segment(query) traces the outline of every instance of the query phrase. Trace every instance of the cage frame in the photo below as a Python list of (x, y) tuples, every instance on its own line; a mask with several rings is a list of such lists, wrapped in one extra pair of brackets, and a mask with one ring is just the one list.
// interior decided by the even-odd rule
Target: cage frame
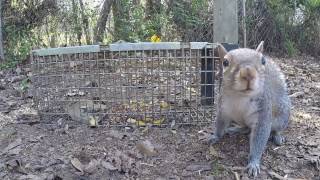
[[(204, 121), (188, 121), (185, 123), (173, 120), (169, 122), (156, 124), (152, 123), (150, 125), (162, 126), (166, 126), (175, 124), (184, 125), (198, 125), (211, 123), (214, 117), (214, 113), (215, 106), (217, 101), (214, 99), (218, 96), (215, 95), (218, 81), (214, 81), (217, 79), (216, 67), (215, 62), (218, 57), (214, 55), (216, 55), (215, 50), (217, 46), (217, 43), (199, 42), (163, 42), (153, 43), (149, 42), (131, 43), (122, 42), (108, 45), (88, 45), (82, 46), (64, 47), (34, 50), (31, 52), (32, 70), (33, 71), (32, 82), (37, 82), (36, 78), (40, 75), (36, 73), (38, 64), (37, 63), (36, 58), (42, 56), (42, 57), (51, 56), (60, 56), (81, 53), (88, 53), (113, 52), (127, 52), (131, 51), (135, 52), (140, 51), (163, 51), (174, 50), (172, 51), (180, 50), (184, 51), (185, 50), (195, 50), (202, 53), (199, 57), (201, 61), (200, 82), (204, 81), (200, 89), (201, 97), (210, 98), (205, 100), (201, 99), (200, 106), (205, 107), (210, 111), (210, 120)], [(122, 124), (117, 124), (107, 123), (106, 126), (129, 126), (133, 125), (144, 126), (149, 123), (140, 124), (138, 123), (130, 123), (128, 121)], [(40, 87), (34, 87), (34, 99), (36, 106), (41, 101), (41, 97), (37, 94)], [(51, 113), (45, 113), (38, 108), (39, 114), (43, 118)], [(209, 57), (207, 53), (207, 49), (211, 49), (211, 56)], [(75, 120), (76, 119), (68, 117), (68, 121), (69, 119)], [(189, 116), (191, 117), (190, 112)], [(154, 110), (152, 113), (154, 114)], [(195, 116), (199, 116), (198, 114)]]

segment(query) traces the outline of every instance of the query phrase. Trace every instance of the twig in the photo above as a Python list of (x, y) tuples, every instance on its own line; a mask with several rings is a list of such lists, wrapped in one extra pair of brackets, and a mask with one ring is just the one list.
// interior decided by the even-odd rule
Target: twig
[(279, 180), (304, 180), (306, 179), (296, 178), (291, 178), (283, 177), (277, 173), (273, 171), (268, 171), (268, 174), (273, 177)]
[(226, 169), (229, 169), (233, 171), (243, 171), (247, 168), (239, 166), (231, 167), (225, 166)]
[(149, 167), (154, 167), (154, 165), (146, 163), (141, 162), (140, 164), (142, 165), (151, 166)]
[(273, 149), (274, 151), (279, 149), (283, 147), (281, 146), (277, 146), (279, 147), (276, 147)]
[(235, 175), (235, 179), (237, 180), (240, 180), (240, 177), (238, 173), (234, 171), (231, 172)]

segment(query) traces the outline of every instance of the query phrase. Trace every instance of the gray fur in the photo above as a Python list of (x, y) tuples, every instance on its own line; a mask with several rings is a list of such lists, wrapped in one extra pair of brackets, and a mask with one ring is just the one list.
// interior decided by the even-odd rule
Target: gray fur
[[(219, 99), (218, 110), (216, 120), (216, 130), (209, 140), (212, 144), (217, 143), (228, 130), (231, 122), (235, 122), (241, 126), (250, 129), (250, 149), (247, 168), (249, 175), (256, 176), (260, 173), (260, 163), (261, 157), (266, 147), (268, 139), (271, 138), (276, 145), (280, 145), (284, 142), (284, 138), (281, 133), (288, 125), (290, 114), (290, 108), (291, 104), (287, 93), (287, 89), (284, 76), (277, 65), (272, 60), (262, 56), (263, 42), (259, 46), (256, 51), (248, 49), (242, 49), (234, 50), (228, 53), (223, 57), (231, 59), (230, 62), (233, 62), (233, 66), (226, 68), (223, 79)], [(236, 84), (238, 80), (240, 82), (236, 77), (239, 72), (239, 66), (246, 66), (254, 67), (256, 71), (256, 80), (252, 83), (257, 83), (255, 88), (251, 94), (245, 94), (236, 88)], [(259, 61), (262, 57), (265, 58), (266, 64), (264, 65), (259, 65)], [(219, 53), (224, 52), (224, 49), (220, 49)]]

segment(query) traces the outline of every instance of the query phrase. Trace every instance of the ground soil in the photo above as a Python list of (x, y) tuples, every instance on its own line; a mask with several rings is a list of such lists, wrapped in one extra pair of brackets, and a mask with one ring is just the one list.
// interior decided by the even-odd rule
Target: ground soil
[[(11, 70), (0, 71), (0, 179), (137, 179), (248, 179), (245, 169), (249, 148), (247, 135), (226, 135), (221, 142), (213, 146), (208, 145), (201, 140), (212, 132), (212, 125), (196, 126), (181, 126), (174, 129), (145, 127), (116, 128), (103, 127), (91, 128), (85, 125), (72, 124), (67, 121), (58, 121), (50, 123), (42, 123), (33, 107), (32, 100), (27, 88), (28, 82), (23, 80), (29, 76), (28, 69), (19, 68)], [(285, 132), (286, 142), (283, 146), (276, 146), (269, 142), (266, 150), (263, 155), (260, 175), (255, 179), (320, 179), (320, 59), (304, 56), (290, 58), (273, 58), (280, 65), (288, 80), (289, 91), (292, 101), (292, 115), (289, 127)]]

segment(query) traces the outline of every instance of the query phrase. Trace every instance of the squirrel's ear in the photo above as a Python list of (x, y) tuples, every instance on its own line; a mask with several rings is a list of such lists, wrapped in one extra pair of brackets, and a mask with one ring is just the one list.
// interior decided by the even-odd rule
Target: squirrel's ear
[(221, 61), (223, 61), (226, 54), (227, 54), (227, 50), (220, 44), (218, 44), (218, 53)]
[(263, 48), (264, 44), (264, 41), (261, 41), (256, 50), (258, 52), (263, 53), (264, 47)]

